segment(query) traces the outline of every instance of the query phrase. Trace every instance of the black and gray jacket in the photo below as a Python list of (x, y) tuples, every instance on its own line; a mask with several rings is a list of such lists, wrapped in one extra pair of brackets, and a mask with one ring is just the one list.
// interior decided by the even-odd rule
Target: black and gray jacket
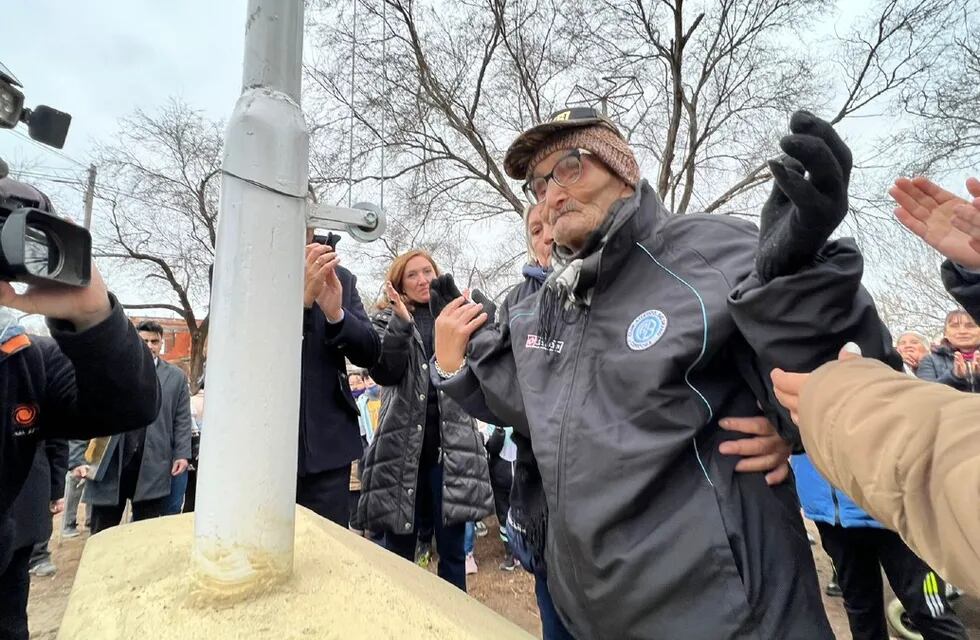
[[(381, 359), (370, 371), (372, 378), (383, 387), (378, 433), (365, 455), (357, 517), (358, 524), (372, 530), (383, 530), (403, 534), (415, 530), (415, 503), (426, 413), (427, 393), (429, 383), (429, 364), (425, 356), (421, 338), (413, 323), (405, 322), (388, 309), (376, 315), (372, 321), (381, 339)], [(484, 443), (472, 419), (445, 393), (439, 392), (441, 449), (440, 457), (443, 468), (443, 518), (446, 525), (482, 520), (493, 511), (493, 503)]]
[(549, 514), (546, 547), (549, 590), (563, 621), (577, 638), (663, 638), (710, 639), (831, 638), (793, 482), (769, 489), (762, 473), (735, 473), (737, 458), (718, 454), (719, 443), (736, 437), (717, 426), (721, 417), (759, 415), (758, 402), (768, 409), (785, 439), (796, 439), (789, 417), (775, 412), (768, 372), (775, 366), (802, 372), (835, 358), (842, 345), (855, 340), (871, 358), (891, 353), (891, 341), (860, 281), (863, 263), (852, 241), (828, 244), (813, 268), (761, 285), (752, 273), (758, 233), (752, 224), (728, 216), (670, 216), (645, 180), (634, 195), (615, 204), (592, 252), (577, 256), (582, 271), (572, 279), (567, 303), (540, 316), (549, 291), (562, 277), (559, 265), (540, 294), (517, 303), (507, 323), (475, 334), (468, 351), (470, 373), (439, 382), (440, 389), (464, 401), (479, 393), (499, 420), (530, 436), (542, 476)]

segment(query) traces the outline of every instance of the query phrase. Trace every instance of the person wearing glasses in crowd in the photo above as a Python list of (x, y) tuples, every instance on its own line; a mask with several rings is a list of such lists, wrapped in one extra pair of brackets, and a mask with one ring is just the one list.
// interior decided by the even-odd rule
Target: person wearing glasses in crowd
[(734, 216), (670, 215), (640, 172), (634, 153), (615, 125), (590, 108), (568, 108), (518, 136), (503, 160), (509, 177), (525, 180), (525, 195), (542, 206), (553, 235), (552, 269), (539, 292), (510, 308), (508, 323), (481, 324), (482, 308), (460, 297), (447, 304), (437, 318), (433, 381), (465, 407), (482, 400), (496, 420), (531, 440), (547, 504), (545, 551), (548, 588), (560, 618), (574, 637), (832, 638), (792, 482), (770, 487), (764, 472), (736, 473), (742, 458), (726, 454), (748, 435), (727, 430), (728, 417), (762, 417), (761, 405), (786, 441), (796, 442), (798, 434), (787, 415), (776, 408), (767, 373), (777, 364), (806, 371), (836, 357), (840, 344), (860, 338), (872, 356), (894, 353), (870, 296), (859, 286), (863, 262), (852, 240), (827, 241), (846, 213), (851, 154), (829, 124), (804, 111), (795, 113), (781, 145), (787, 156), (770, 163), (776, 183), (762, 212), (761, 231)]

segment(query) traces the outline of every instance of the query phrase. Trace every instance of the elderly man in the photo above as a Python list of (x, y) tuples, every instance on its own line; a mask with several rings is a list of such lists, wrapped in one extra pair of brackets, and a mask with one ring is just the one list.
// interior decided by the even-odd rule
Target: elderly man
[(725, 455), (740, 435), (724, 429), (725, 416), (757, 416), (761, 404), (787, 440), (798, 437), (786, 414), (778, 412), (765, 374), (775, 365), (801, 371), (834, 358), (840, 345), (852, 339), (878, 358), (891, 352), (891, 341), (860, 281), (863, 262), (852, 241), (826, 242), (846, 213), (851, 153), (828, 124), (805, 112), (797, 112), (781, 145), (788, 157), (769, 163), (776, 183), (763, 211), (761, 231), (734, 216), (671, 216), (640, 173), (633, 152), (613, 124), (590, 109), (572, 107), (523, 133), (506, 152), (505, 167), (511, 177), (524, 180), (527, 197), (542, 204), (553, 229), (553, 271), (541, 291), (514, 306), (508, 322), (483, 327), (481, 308), (460, 298), (448, 304), (438, 319), (433, 372), (440, 388), (468, 406), (476, 395), (500, 422), (531, 438), (543, 481), (548, 513), (546, 548), (549, 588), (560, 616), (576, 638), (831, 638), (792, 482), (769, 488), (762, 473), (736, 473), (737, 457)]

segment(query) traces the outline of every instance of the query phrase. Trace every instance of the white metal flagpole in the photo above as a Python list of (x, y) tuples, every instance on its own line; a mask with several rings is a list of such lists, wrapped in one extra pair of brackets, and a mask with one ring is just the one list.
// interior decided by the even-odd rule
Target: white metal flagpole
[(285, 579), (291, 572), (293, 555), (302, 326), (303, 248), (305, 238), (309, 143), (300, 103), (304, 0), (249, 0), (245, 42), (243, 89), (226, 131), (219, 221), (212, 292), (206, 405), (202, 438), (202, 467), (199, 474), (192, 567), (196, 593), (210, 600), (238, 598)]

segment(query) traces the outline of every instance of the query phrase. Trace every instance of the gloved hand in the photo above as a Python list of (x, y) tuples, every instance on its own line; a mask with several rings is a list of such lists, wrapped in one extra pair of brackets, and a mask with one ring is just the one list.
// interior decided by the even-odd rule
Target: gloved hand
[(810, 264), (846, 215), (848, 207), (847, 194), (852, 163), (852, 153), (830, 124), (806, 111), (798, 111), (793, 114), (790, 124), (791, 134), (780, 139), (780, 146), (787, 155), (768, 163), (774, 179), (772, 192), (762, 209), (759, 248), (756, 258), (756, 271), (763, 284), (777, 277), (791, 275)]
[(443, 309), (451, 302), (462, 295), (455, 283), (452, 274), (447, 273), (439, 276), (430, 282), (429, 286), (430, 296), (430, 300), (429, 305), (433, 318), (438, 318)]

